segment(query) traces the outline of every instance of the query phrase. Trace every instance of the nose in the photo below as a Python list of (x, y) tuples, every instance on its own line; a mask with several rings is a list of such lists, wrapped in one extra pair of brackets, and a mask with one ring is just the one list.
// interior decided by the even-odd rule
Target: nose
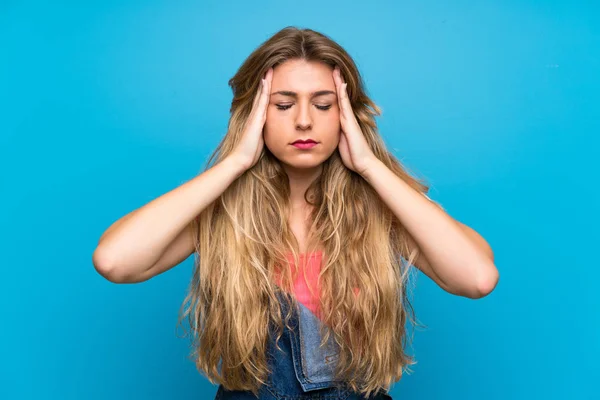
[(299, 130), (306, 130), (311, 128), (312, 122), (309, 110), (310, 105), (304, 104), (298, 104), (298, 112), (296, 116), (296, 128)]

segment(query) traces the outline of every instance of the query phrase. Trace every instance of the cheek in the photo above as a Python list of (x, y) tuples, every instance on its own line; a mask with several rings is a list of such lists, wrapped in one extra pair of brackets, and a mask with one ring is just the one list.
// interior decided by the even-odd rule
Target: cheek
[(267, 110), (264, 128), (266, 132), (274, 133), (273, 132), (281, 131), (283, 126), (284, 127), (292, 123), (293, 123), (288, 116), (269, 107)]
[(281, 129), (277, 127), (281, 125), (277, 118), (271, 117), (270, 118), (268, 114), (264, 125), (263, 136), (265, 143), (269, 147), (273, 146), (276, 143), (273, 143), (274, 139), (282, 136), (280, 131)]
[(340, 119), (339, 115), (339, 111), (337, 109), (332, 111), (331, 111), (327, 117), (326, 122), (329, 128), (331, 129), (335, 129), (339, 130), (341, 127)]
[(287, 146), (286, 133), (285, 129), (283, 129), (284, 124), (279, 117), (270, 117), (267, 115), (263, 131), (263, 137), (265, 146), (276, 156), (280, 156)]
[(326, 135), (327, 139), (335, 142), (339, 141), (339, 139), (341, 128), (341, 124), (339, 118), (339, 113), (336, 111), (331, 111), (321, 122), (321, 124), (323, 131)]

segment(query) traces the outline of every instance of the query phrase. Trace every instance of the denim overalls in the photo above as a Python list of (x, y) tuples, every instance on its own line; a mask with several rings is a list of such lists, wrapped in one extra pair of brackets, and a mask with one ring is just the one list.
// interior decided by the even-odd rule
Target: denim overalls
[[(338, 346), (331, 335), (324, 348), (319, 348), (321, 338), (319, 328), (321, 321), (314, 315), (312, 311), (299, 302), (297, 312), (292, 313), (289, 322), (291, 330), (284, 326), (283, 334), (279, 340), (280, 350), (276, 348), (274, 334), (270, 338), (267, 351), (267, 359), (272, 373), (268, 378), (266, 384), (260, 387), (258, 400), (274, 400), (283, 399), (288, 400), (321, 399), (362, 400), (367, 398), (342, 385), (343, 388), (335, 387), (334, 374), (334, 367), (338, 352)], [(215, 400), (257, 400), (256, 396), (250, 391), (228, 391), (220, 384), (216, 395)], [(393, 399), (386, 392), (381, 391), (368, 399), (371, 400), (389, 400)], [(280, 298), (281, 315), (286, 316), (288, 305)]]

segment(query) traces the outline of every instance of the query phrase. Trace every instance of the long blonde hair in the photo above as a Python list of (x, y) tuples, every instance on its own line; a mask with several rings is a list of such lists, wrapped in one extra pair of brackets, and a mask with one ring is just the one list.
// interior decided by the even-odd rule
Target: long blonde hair
[[(276, 294), (278, 289), (291, 293), (298, 268), (284, 268), (280, 285), (274, 284), (274, 274), (278, 265), (288, 265), (287, 254), (292, 253), (296, 266), (299, 259), (298, 243), (288, 224), (290, 188), (287, 176), (278, 160), (265, 147), (257, 163), (232, 183), (219, 198), (202, 211), (194, 223), (196, 248), (193, 276), (179, 322), (188, 316), (193, 339), (191, 356), (200, 371), (214, 384), (222, 384), (227, 390), (249, 390), (256, 394), (270, 373), (266, 357), (269, 327), (274, 325), (279, 339), (284, 323)], [(336, 379), (346, 382), (353, 390), (369, 395), (381, 388), (388, 389), (414, 361), (404, 350), (409, 341), (405, 325), (407, 321), (416, 323), (409, 299), (410, 266), (418, 254), (418, 248), (410, 248), (406, 231), (368, 182), (343, 165), (339, 152), (335, 151), (323, 164), (322, 174), (305, 192), (305, 199), (312, 207), (308, 237), (308, 251), (322, 250), (321, 286), (320, 301), (323, 343), (331, 333), (341, 348), (336, 368)], [(325, 35), (309, 29), (286, 27), (261, 44), (245, 61), (229, 82), (233, 92), (228, 130), (206, 164), (205, 170), (228, 156), (239, 142), (261, 79), (269, 68), (293, 59), (319, 62), (340, 67), (357, 120), (371, 150), (390, 170), (419, 192), (426, 193), (428, 188), (423, 182), (413, 177), (387, 149), (377, 129), (375, 117), (381, 115), (379, 107), (366, 96), (362, 79), (353, 60), (341, 46)]]

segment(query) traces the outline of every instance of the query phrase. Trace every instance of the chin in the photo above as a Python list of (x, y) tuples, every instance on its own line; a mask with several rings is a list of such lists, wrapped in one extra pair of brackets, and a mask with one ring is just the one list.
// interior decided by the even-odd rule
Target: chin
[(323, 154), (295, 154), (293, 155), (287, 154), (283, 156), (276, 155), (280, 162), (290, 167), (300, 169), (311, 169), (320, 166), (326, 159)]
[(322, 164), (324, 160), (317, 158), (301, 160), (295, 159), (289, 159), (280, 159), (281, 162), (293, 168), (300, 169), (310, 169), (315, 168)]

